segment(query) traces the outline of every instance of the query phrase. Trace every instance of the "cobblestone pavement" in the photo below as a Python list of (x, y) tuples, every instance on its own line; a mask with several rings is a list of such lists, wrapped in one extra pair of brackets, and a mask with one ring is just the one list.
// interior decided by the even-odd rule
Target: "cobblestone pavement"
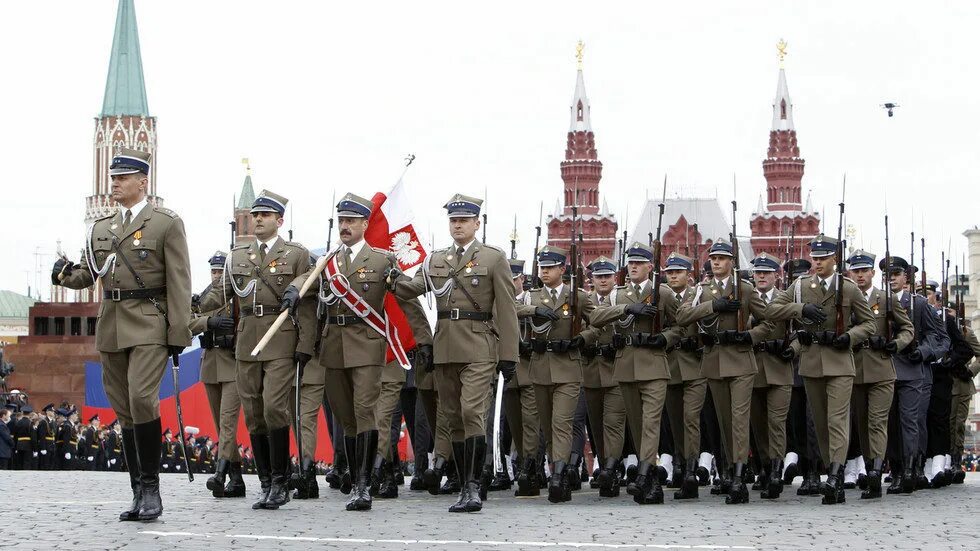
[(447, 514), (446, 509), (455, 499), (449, 496), (434, 497), (402, 487), (398, 500), (375, 500), (373, 511), (365, 513), (344, 512), (345, 497), (337, 491), (320, 489), (323, 497), (313, 501), (292, 501), (278, 511), (252, 511), (249, 506), (258, 483), (254, 476), (246, 477), (250, 498), (214, 500), (203, 486), (207, 476), (199, 475), (192, 484), (178, 475), (164, 475), (162, 484), (165, 512), (159, 521), (148, 523), (117, 522), (117, 515), (129, 502), (128, 478), (122, 473), (68, 472), (16, 472), (0, 471), (0, 537), (5, 549), (174, 549), (181, 546), (202, 549), (355, 549), (415, 551), (469, 549), (511, 551), (542, 548), (555, 549), (977, 549), (980, 533), (974, 514), (980, 503), (980, 474), (970, 472), (965, 484), (866, 502), (859, 499), (859, 490), (848, 491), (845, 505), (822, 506), (818, 497), (797, 497), (792, 489), (776, 501), (762, 501), (754, 491), (748, 505), (731, 506), (704, 491), (698, 502), (672, 502), (669, 493), (665, 505), (638, 506), (624, 492), (620, 498), (600, 499), (594, 489), (574, 493), (572, 502), (553, 506), (544, 498), (514, 498), (511, 493), (494, 492), (481, 514)]

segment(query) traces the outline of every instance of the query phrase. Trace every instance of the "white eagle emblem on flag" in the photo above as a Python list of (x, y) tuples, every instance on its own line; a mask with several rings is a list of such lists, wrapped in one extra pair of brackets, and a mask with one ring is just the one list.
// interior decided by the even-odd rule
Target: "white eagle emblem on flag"
[(412, 239), (411, 233), (406, 232), (399, 232), (391, 236), (390, 250), (395, 254), (399, 264), (411, 266), (416, 264), (420, 260), (421, 253), (417, 250), (419, 245), (417, 241)]

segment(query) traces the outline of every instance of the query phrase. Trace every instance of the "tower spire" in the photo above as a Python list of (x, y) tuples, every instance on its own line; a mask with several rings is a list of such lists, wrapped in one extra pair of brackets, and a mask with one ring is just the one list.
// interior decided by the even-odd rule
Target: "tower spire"
[(570, 107), (570, 125), (569, 132), (576, 132), (581, 131), (588, 132), (592, 132), (590, 117), (590, 107), (585, 87), (583, 71), (583, 53), (585, 45), (581, 39), (577, 44), (576, 48), (577, 70), (577, 77), (575, 90)]
[(100, 116), (149, 116), (148, 110), (137, 25), (133, 0), (119, 0), (103, 104)]
[(795, 130), (792, 115), (792, 102), (789, 95), (784, 66), (784, 59), (786, 55), (786, 51), (787, 43), (781, 39), (777, 46), (778, 54), (780, 65), (777, 84), (777, 89), (775, 98), (773, 102), (773, 108), (772, 131), (780, 131)]

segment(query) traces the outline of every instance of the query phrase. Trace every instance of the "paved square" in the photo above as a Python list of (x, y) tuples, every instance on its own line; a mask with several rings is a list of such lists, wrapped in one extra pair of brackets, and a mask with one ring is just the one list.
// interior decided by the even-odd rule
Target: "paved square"
[(326, 549), (406, 550), (498, 549), (502, 551), (549, 549), (976, 549), (980, 540), (980, 526), (973, 516), (980, 502), (980, 474), (969, 473), (965, 484), (869, 502), (859, 500), (860, 490), (848, 491), (845, 505), (822, 506), (818, 497), (797, 497), (793, 488), (776, 501), (761, 501), (755, 491), (747, 505), (726, 506), (723, 499), (704, 492), (698, 502), (672, 502), (669, 491), (665, 505), (638, 506), (624, 492), (620, 498), (601, 499), (595, 490), (576, 491), (570, 504), (551, 505), (545, 497), (515, 499), (511, 493), (493, 492), (482, 513), (464, 515), (445, 512), (455, 498), (447, 496), (434, 497), (402, 487), (398, 500), (375, 500), (371, 513), (344, 512), (345, 496), (334, 490), (321, 490), (322, 498), (311, 501), (292, 501), (278, 511), (253, 511), (249, 507), (258, 484), (255, 476), (245, 476), (250, 498), (214, 500), (204, 486), (206, 475), (198, 475), (192, 484), (179, 475), (162, 475), (162, 489), (165, 512), (159, 521), (148, 523), (117, 522), (118, 513), (129, 503), (128, 479), (124, 473), (5, 471), (0, 472), (0, 523), (4, 549)]

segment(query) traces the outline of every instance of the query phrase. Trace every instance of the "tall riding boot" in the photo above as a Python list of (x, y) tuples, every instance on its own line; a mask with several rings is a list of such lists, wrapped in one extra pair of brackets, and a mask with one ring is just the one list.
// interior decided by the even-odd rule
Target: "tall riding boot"
[(379, 492), (381, 483), (384, 477), (384, 473), (390, 465), (383, 457), (380, 453), (374, 459), (372, 467), (372, 482), (369, 488), (369, 494), (373, 497), (377, 497)]
[(270, 450), (271, 484), (268, 496), (263, 508), (268, 509), (277, 509), (290, 500), (288, 484), (290, 467), (289, 454), (289, 425), (272, 430), (269, 436)]
[(699, 498), (699, 480), (697, 475), (698, 465), (698, 459), (694, 457), (687, 459), (684, 477), (680, 485), (680, 490), (674, 493), (674, 500), (695, 499)]
[(482, 510), (481, 489), (477, 487), (477, 477), (481, 468), (485, 460), (486, 450), (485, 436), (484, 435), (467, 438), (464, 443), (464, 466), (465, 478), (462, 482), (467, 488), (468, 501), (464, 505), (463, 512), (476, 512)]
[(355, 468), (357, 472), (355, 485), (351, 493), (351, 497), (346, 506), (347, 511), (363, 511), (370, 510), (372, 506), (372, 500), (369, 489), (371, 484), (372, 468), (377, 453), (378, 437), (378, 430), (373, 430), (356, 434)]
[(242, 466), (241, 462), (231, 462), (230, 464), (228, 481), (224, 489), (224, 497), (228, 498), (233, 497), (245, 497), (246, 493), (246, 489), (244, 481), (242, 477)]
[(901, 460), (895, 459), (889, 459), (889, 465), (891, 478), (891, 482), (886, 491), (887, 495), (899, 494), (903, 493), (903, 486), (904, 466)]
[(260, 499), (252, 505), (252, 509), (259, 509), (263, 508), (267, 500), (271, 486), (272, 477), (271, 472), (271, 454), (268, 434), (249, 433), (252, 446), (254, 462), (259, 481), (260, 481), (261, 493)]
[(730, 492), (726, 498), (726, 504), (736, 504), (747, 503), (749, 500), (749, 494), (747, 486), (743, 481), (744, 463), (736, 463), (732, 469), (733, 476), (732, 476)]
[(461, 464), (458, 465), (454, 459), (446, 464), (446, 480), (438, 491), (439, 495), (447, 495), (458, 494), (461, 490), (460, 474), (463, 468)]
[(570, 454), (569, 468), (570, 472), (568, 482), (571, 491), (580, 491), (582, 486), (582, 481), (579, 473), (582, 460), (581, 454), (574, 452)]
[(292, 496), (293, 499), (314, 499), (318, 497), (318, 487), (315, 475), (315, 466), (314, 461), (310, 458), (304, 458), (301, 464), (300, 472), (294, 475), (296, 480), (293, 484), (295, 491)]
[(763, 499), (775, 499), (779, 497), (783, 489), (783, 480), (780, 474), (782, 471), (782, 459), (772, 459), (768, 468), (768, 477), (767, 484), (759, 496)]
[(439, 495), (439, 491), (446, 468), (446, 459), (437, 455), (428, 469), (424, 470), (423, 477), (424, 486), (431, 495)]
[(844, 481), (844, 465), (839, 463), (832, 462), (828, 470), (828, 478), (826, 483), (823, 488), (823, 495), (822, 504), (836, 504), (845, 502)]
[(468, 474), (464, 472), (466, 456), (465, 441), (462, 442), (452, 441), (453, 460), (459, 481), (461, 482), (457, 502), (449, 508), (449, 512), (465, 512), (465, 506), (469, 499), (468, 493), (470, 489), (469, 485), (462, 483)]
[(861, 495), (861, 499), (874, 499), (881, 498), (881, 482), (883, 462), (883, 458), (873, 458), (867, 471), (866, 488)]
[(534, 456), (529, 456), (524, 458), (524, 462), (517, 480), (518, 487), (515, 492), (515, 496), (540, 496), (540, 484), (537, 471), (537, 462)]
[(142, 521), (157, 519), (162, 513), (162, 503), (159, 488), (159, 474), (161, 450), (161, 423), (159, 418), (149, 422), (135, 425), (134, 429), (139, 467), (140, 476), (141, 498), (138, 519)]
[(620, 495), (619, 476), (619, 462), (618, 458), (612, 457), (607, 457), (603, 465), (602, 469), (600, 469), (598, 478), (599, 494), (602, 497), (617, 497)]
[(554, 462), (553, 471), (548, 483), (548, 500), (552, 503), (559, 503), (570, 500), (570, 488), (568, 478), (569, 465), (563, 461), (558, 460)]
[(345, 495), (350, 495), (356, 475), (356, 436), (349, 436), (344, 435), (344, 468), (340, 474), (340, 490)]
[(139, 459), (135, 434), (134, 429), (122, 428), (123, 451), (125, 460), (130, 477), (130, 481), (133, 494), (133, 499), (128, 509), (121, 513), (119, 516), (120, 521), (134, 521), (138, 520), (142, 494), (140, 484), (140, 476)]
[(224, 497), (224, 488), (226, 481), (226, 476), (230, 467), (230, 462), (225, 459), (219, 459), (217, 463), (215, 473), (206, 481), (206, 486), (212, 493), (213, 497), (218, 498)]

